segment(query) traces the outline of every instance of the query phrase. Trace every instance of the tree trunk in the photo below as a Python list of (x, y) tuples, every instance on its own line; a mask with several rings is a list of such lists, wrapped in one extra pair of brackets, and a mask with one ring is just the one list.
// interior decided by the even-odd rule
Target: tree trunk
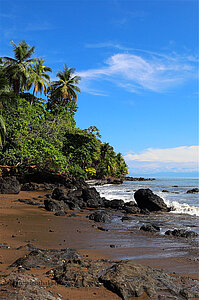
[(30, 102), (31, 107), (34, 101), (35, 87), (34, 88), (32, 98)]

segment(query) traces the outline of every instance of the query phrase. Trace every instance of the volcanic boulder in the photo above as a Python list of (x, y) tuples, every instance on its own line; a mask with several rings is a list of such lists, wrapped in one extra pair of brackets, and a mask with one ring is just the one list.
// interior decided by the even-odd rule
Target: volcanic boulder
[(18, 194), (20, 192), (21, 186), (19, 182), (16, 178), (15, 176), (11, 176), (9, 177), (5, 177), (0, 179), (0, 194)]
[(168, 207), (167, 206), (164, 202), (163, 199), (156, 195), (149, 189), (140, 189), (135, 192), (134, 197), (137, 204), (140, 209), (147, 209), (150, 211), (169, 211)]

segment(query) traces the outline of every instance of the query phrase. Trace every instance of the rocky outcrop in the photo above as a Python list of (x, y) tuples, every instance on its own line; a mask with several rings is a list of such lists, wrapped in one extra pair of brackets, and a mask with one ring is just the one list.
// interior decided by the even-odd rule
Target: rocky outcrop
[(74, 287), (78, 288), (85, 287), (93, 287), (100, 286), (101, 284), (98, 279), (100, 275), (104, 272), (104, 270), (111, 266), (112, 264), (106, 260), (101, 259), (97, 260), (83, 259), (72, 259), (74, 260), (69, 260), (62, 266), (53, 270), (49, 273), (53, 274), (53, 279), (59, 284), (63, 285), (67, 287)]
[(20, 192), (21, 186), (19, 182), (16, 178), (15, 176), (12, 176), (8, 177), (0, 178), (0, 194), (18, 194)]
[(129, 176), (125, 177), (124, 176), (124, 181), (153, 181), (157, 179), (154, 178), (144, 178), (140, 177), (138, 178), (132, 177), (127, 177)]
[(196, 232), (188, 230), (180, 229), (175, 229), (173, 230), (169, 230), (165, 232), (165, 235), (177, 237), (193, 238), (194, 238), (198, 236), (198, 234)]
[(27, 255), (23, 257), (16, 260), (10, 267), (21, 267), (25, 269), (36, 268), (44, 268), (49, 267), (60, 266), (64, 264), (65, 260), (72, 259), (78, 259), (82, 257), (77, 253), (76, 253), (74, 249), (67, 248), (59, 250), (57, 249), (42, 249), (36, 248), (36, 249), (32, 251)]
[(109, 214), (103, 211), (99, 211), (95, 212), (89, 215), (89, 219), (92, 220), (94, 220), (96, 222), (107, 223), (111, 222), (111, 218)]
[(160, 227), (154, 224), (145, 224), (147, 225), (143, 225), (140, 227), (140, 231), (141, 230), (149, 232), (159, 232), (160, 231)]
[(106, 201), (105, 203), (105, 207), (106, 207), (119, 210), (123, 209), (124, 205), (125, 204), (123, 200), (115, 199), (114, 200)]
[(65, 203), (65, 202), (61, 200), (61, 201), (50, 199), (45, 199), (44, 202), (45, 209), (49, 211), (63, 211), (69, 209), (69, 205)]
[(134, 197), (137, 204), (140, 209), (146, 209), (152, 212), (153, 211), (167, 211), (169, 210), (167, 206), (164, 202), (163, 199), (156, 195), (149, 189), (140, 189), (135, 192)]
[[(99, 279), (104, 285), (107, 288), (119, 295), (123, 300), (127, 300), (132, 297), (138, 297), (146, 295), (150, 298), (155, 299), (165, 299), (163, 298), (166, 294), (166, 299), (190, 299), (193, 297), (199, 296), (199, 285), (197, 281), (187, 280), (188, 289), (184, 289), (183, 282), (180, 278), (173, 277), (162, 271), (148, 267), (137, 264), (130, 260), (131, 261), (126, 261), (117, 263), (111, 268), (103, 275)], [(186, 297), (187, 294), (190, 297)]]
[(9, 274), (9, 275), (4, 277), (2, 281), (0, 279), (1, 291), (4, 290), (3, 295), (0, 296), (2, 300), (5, 299), (16, 299), (21, 300), (25, 299), (38, 300), (59, 300), (61, 299), (57, 295), (53, 295), (53, 293), (46, 290), (46, 285), (42, 286), (41, 280), (34, 275), (30, 274), (24, 274), (18, 271), (14, 271)]
[(195, 193), (199, 193), (199, 189), (197, 188), (193, 188), (195, 189), (188, 190), (187, 193), (189, 194), (192, 193), (190, 194)]

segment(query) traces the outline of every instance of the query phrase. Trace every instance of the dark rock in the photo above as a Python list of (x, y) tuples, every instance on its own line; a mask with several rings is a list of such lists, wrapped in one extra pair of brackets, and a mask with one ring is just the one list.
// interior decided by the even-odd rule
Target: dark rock
[(99, 281), (98, 280), (99, 277), (105, 269), (112, 265), (106, 260), (100, 260), (80, 259), (72, 259), (74, 260), (69, 260), (61, 267), (56, 268), (52, 270), (51, 269), (51, 274), (53, 274), (53, 279), (59, 284), (63, 285), (67, 287), (74, 287), (78, 288), (85, 287), (94, 287), (99, 286), (101, 285)]
[(100, 222), (104, 223), (111, 222), (111, 218), (109, 214), (105, 212), (101, 211), (97, 211), (97, 212), (90, 214), (89, 217), (90, 220), (94, 220), (96, 222)]
[(124, 209), (126, 213), (131, 214), (136, 214), (140, 213), (140, 211), (139, 207), (138, 207), (134, 205), (135, 206), (125, 206)]
[(21, 186), (19, 182), (16, 178), (15, 176), (10, 176), (12, 177), (8, 177), (0, 178), (0, 194), (18, 194), (20, 192), (21, 188)]
[(59, 250), (57, 249), (50, 249), (46, 250), (44, 249), (40, 249), (36, 248), (38, 249), (32, 251), (27, 255), (16, 260), (10, 267), (17, 267), (21, 266), (26, 269), (27, 268), (40, 268), (59, 266), (63, 265), (65, 260), (72, 259), (77, 259), (82, 257), (77, 253), (76, 253), (74, 249), (67, 248)]
[(188, 190), (187, 193), (199, 193), (199, 189), (197, 188), (193, 188), (195, 189)]
[[(137, 264), (130, 260), (117, 263), (112, 267), (103, 275), (99, 279), (104, 285), (107, 288), (119, 295), (123, 300), (127, 300), (132, 297), (137, 297), (144, 296), (145, 292), (150, 299), (161, 299), (161, 296), (167, 295), (166, 299), (186, 299), (191, 299), (197, 295), (199, 295), (199, 286), (198, 282), (190, 279), (185, 279), (173, 277), (163, 272), (163, 271)], [(188, 287), (189, 294), (189, 298), (182, 298), (181, 294), (184, 287), (183, 285), (185, 282)], [(193, 292), (192, 288), (196, 288)]]
[(189, 231), (182, 229), (174, 229), (173, 231), (171, 230), (166, 231), (165, 234), (166, 235), (177, 237), (193, 238), (197, 237), (198, 235), (197, 233), (193, 231)]
[(147, 209), (150, 211), (168, 211), (168, 207), (167, 206), (164, 202), (163, 199), (156, 195), (149, 189), (140, 189), (135, 192), (134, 197), (136, 201), (139, 208), (142, 209)]
[(141, 230), (149, 232), (159, 232), (160, 231), (160, 227), (156, 226), (158, 225), (152, 224), (148, 224), (146, 225), (142, 225), (140, 229)]
[(23, 191), (41, 191), (52, 190), (55, 186), (54, 184), (42, 183), (38, 184), (40, 183), (30, 182), (26, 182), (28, 183), (24, 183), (21, 189)]
[(29, 243), (23, 246), (18, 247), (17, 250), (23, 250), (21, 249), (25, 250), (30, 251), (36, 250), (38, 250), (40, 249), (35, 246)]
[(86, 188), (82, 190), (82, 193), (83, 199), (85, 202), (90, 199), (100, 199), (100, 195), (94, 187), (90, 188)]
[(119, 210), (123, 209), (124, 205), (124, 201), (123, 200), (115, 199), (110, 201), (105, 203), (107, 204), (105, 205), (109, 205), (105, 207), (109, 207), (113, 209), (117, 209)]
[(58, 216), (65, 216), (67, 213), (63, 211), (58, 211), (60, 212), (57, 212), (53, 215)]
[(140, 178), (131, 177), (127, 177), (129, 176), (123, 178), (125, 179), (123, 180), (128, 181), (153, 181), (157, 179), (154, 178), (145, 178), (139, 177)]
[(98, 227), (96, 228), (102, 231), (109, 231), (109, 230), (103, 227)]
[(44, 201), (45, 209), (49, 211), (63, 211), (69, 209), (69, 207), (65, 202), (61, 200), (61, 201), (49, 199), (45, 199)]
[(25, 299), (38, 300), (56, 300), (60, 299), (59, 297), (55, 296), (54, 296), (52, 292), (46, 290), (45, 286), (42, 286), (41, 281), (41, 280), (34, 275), (30, 274), (22, 274), (22, 269), (20, 272), (18, 271), (11, 272), (10, 274), (4, 277), (4, 281), (1, 285), (2, 289), (4, 287), (3, 291), (3, 295), (0, 296), (2, 300), (5, 299), (13, 299), (21, 300)]
[(29, 205), (40, 205), (40, 203), (38, 202), (36, 202), (30, 199), (18, 199), (18, 201)]
[(91, 199), (87, 200), (87, 202), (85, 204), (86, 207), (91, 208), (99, 208), (100, 206), (100, 204), (98, 200), (92, 199)]
[(128, 216), (123, 216), (121, 220), (123, 221), (121, 222), (126, 221), (132, 221), (132, 218)]
[(130, 202), (125, 202), (125, 206), (129, 206), (127, 207), (131, 206), (135, 206), (136, 205), (134, 201), (128, 201)]
[(110, 184), (122, 184), (123, 183), (123, 179), (121, 178), (120, 178), (111, 177), (107, 178), (107, 183)]
[(52, 199), (59, 200), (66, 200), (67, 198), (65, 194), (65, 191), (62, 189), (58, 187), (54, 189), (52, 193)]
[(166, 190), (162, 190), (162, 192), (168, 193), (170, 191)]
[(111, 243), (110, 248), (115, 248), (116, 246), (112, 244)]

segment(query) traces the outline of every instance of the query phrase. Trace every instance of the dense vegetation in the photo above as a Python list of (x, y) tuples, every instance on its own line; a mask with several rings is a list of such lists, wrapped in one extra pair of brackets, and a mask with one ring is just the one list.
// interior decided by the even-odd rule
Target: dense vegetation
[[(77, 110), (77, 95), (80, 91), (78, 84), (81, 78), (75, 75), (75, 69), (64, 66), (62, 71), (58, 71), (56, 81), (51, 82), (49, 74), (52, 70), (48, 67), (44, 65), (45, 61), (38, 58), (32, 58), (35, 48), (29, 46), (24, 40), (17, 45), (11, 40), (14, 52), (14, 58), (6, 57), (2, 57), (0, 63), (0, 155), (1, 165), (14, 166), (17, 172), (21, 172), (30, 167), (42, 170), (50, 170), (55, 171), (68, 172), (74, 176), (80, 176), (84, 178), (103, 178), (109, 176), (115, 176), (119, 177), (124, 175), (128, 172), (125, 162), (120, 153), (116, 154), (113, 148), (107, 143), (102, 143), (100, 139), (101, 137), (98, 130), (95, 126), (91, 126), (87, 129), (82, 130), (75, 127), (76, 123), (74, 117)], [(46, 96), (47, 100), (38, 97), (38, 94)]]

